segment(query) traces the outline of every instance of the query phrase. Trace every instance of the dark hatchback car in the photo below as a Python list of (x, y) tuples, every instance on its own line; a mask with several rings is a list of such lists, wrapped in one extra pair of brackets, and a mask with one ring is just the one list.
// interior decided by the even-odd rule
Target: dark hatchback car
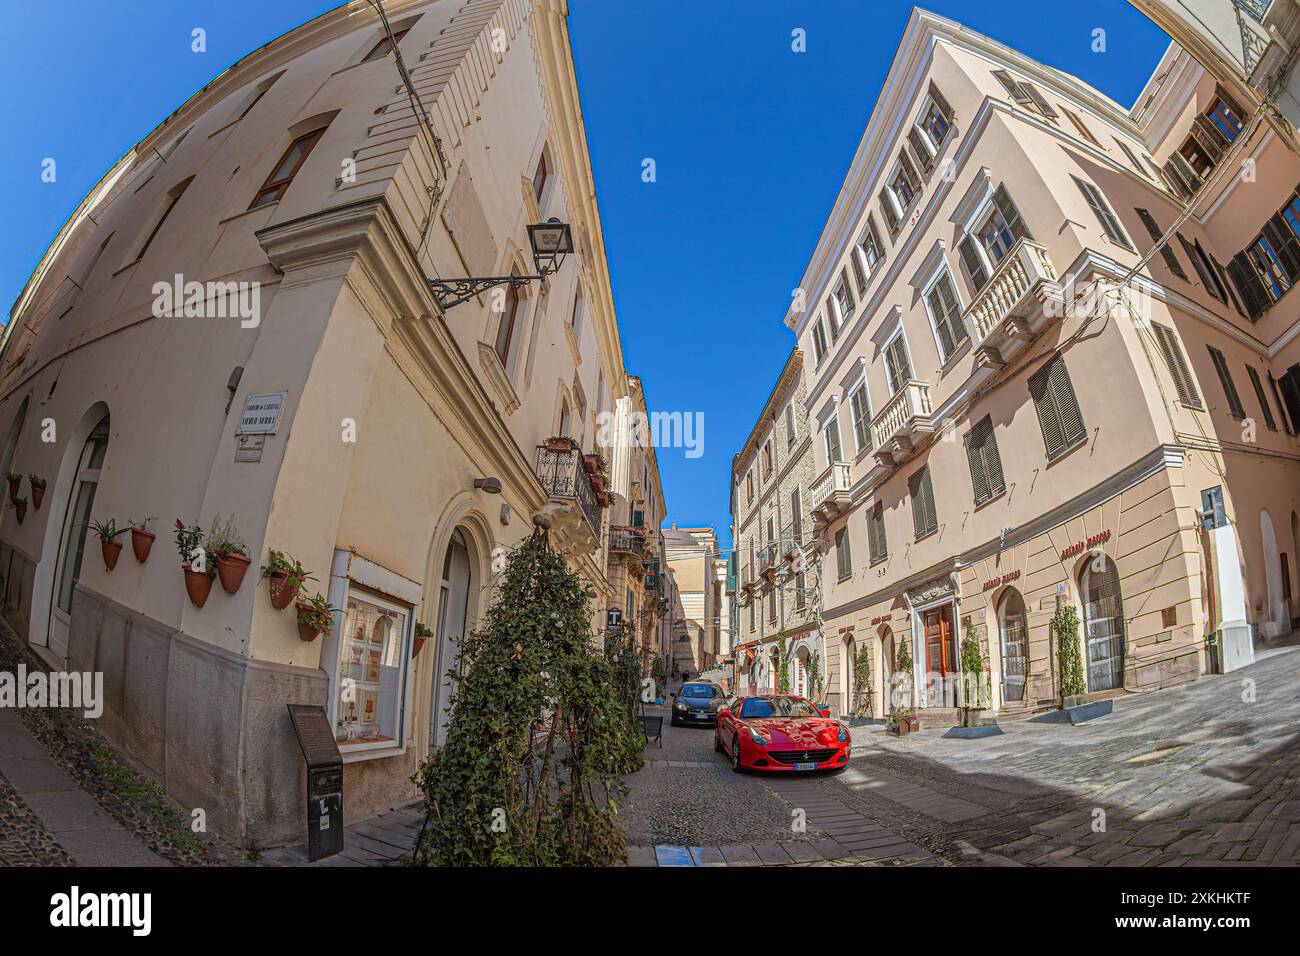
[(726, 706), (727, 699), (721, 688), (715, 684), (707, 682), (691, 682), (683, 685), (680, 691), (673, 695), (674, 701), (672, 708), (671, 725), (676, 726), (690, 724), (702, 726), (716, 726), (716, 718), (718, 710)]

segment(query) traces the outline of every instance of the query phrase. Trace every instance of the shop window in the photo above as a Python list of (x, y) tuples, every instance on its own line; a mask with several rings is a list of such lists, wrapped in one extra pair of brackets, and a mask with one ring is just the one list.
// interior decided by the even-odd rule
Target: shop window
[(404, 740), (405, 690), (409, 659), (407, 640), (410, 609), (350, 584), (343, 620), (340, 658), (334, 692), (336, 738), (341, 745), (351, 745), (361, 749), (375, 749), (402, 745)]

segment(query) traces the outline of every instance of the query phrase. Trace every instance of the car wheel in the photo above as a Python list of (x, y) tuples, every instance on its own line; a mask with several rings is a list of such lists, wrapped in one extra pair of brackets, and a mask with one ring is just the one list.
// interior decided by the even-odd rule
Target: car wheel
[(732, 769), (737, 773), (741, 773), (743, 769), (741, 763), (741, 749), (739, 733), (737, 733), (733, 739), (732, 752), (730, 756)]
[(716, 728), (715, 729), (715, 733), (714, 748), (716, 753), (725, 753), (725, 752), (722, 746), (720, 736)]

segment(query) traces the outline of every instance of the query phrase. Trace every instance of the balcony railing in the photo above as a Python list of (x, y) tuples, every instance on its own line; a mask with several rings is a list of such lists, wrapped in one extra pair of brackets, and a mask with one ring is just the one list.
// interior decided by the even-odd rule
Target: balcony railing
[(775, 542), (771, 542), (760, 549), (758, 553), (759, 572), (760, 576), (770, 574), (778, 562), (777, 553), (777, 546)]
[(1040, 327), (1046, 315), (1045, 303), (1050, 299), (1061, 299), (1056, 272), (1045, 248), (1036, 242), (1022, 237), (1011, 249), (966, 311), (965, 324), (982, 365), (1002, 366), (1012, 353)]
[(793, 556), (800, 546), (800, 528), (792, 523), (785, 526), (780, 533), (780, 544), (778, 554), (781, 559), (787, 559)]
[(546, 444), (537, 446), (536, 474), (546, 493), (551, 499), (576, 502), (593, 536), (599, 540), (602, 523), (602, 509), (583, 463), (581, 450), (575, 445), (568, 451), (552, 451)]
[(838, 461), (830, 464), (827, 468), (813, 483), (810, 494), (810, 504), (815, 516), (823, 520), (829, 519), (848, 503), (851, 472), (849, 463)]
[(645, 540), (641, 530), (629, 527), (613, 526), (610, 530), (608, 547), (611, 555), (625, 555), (637, 559), (643, 558), (645, 550)]
[(933, 431), (931, 402), (928, 383), (914, 379), (906, 382), (873, 420), (871, 425), (876, 457), (882, 464), (893, 465), (909, 456), (918, 438)]

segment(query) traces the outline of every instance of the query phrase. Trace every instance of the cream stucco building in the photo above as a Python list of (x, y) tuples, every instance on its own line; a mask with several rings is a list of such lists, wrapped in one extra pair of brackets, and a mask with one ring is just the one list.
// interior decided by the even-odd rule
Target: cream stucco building
[[(883, 89), (800, 285), (807, 308), (786, 314), (801, 351), (816, 470), (809, 503), (820, 532), (828, 683), (840, 713), (854, 708), (853, 659), (864, 646), (872, 667), (864, 706), (877, 716), (910, 703), (940, 720), (965, 702), (958, 648), (966, 633), (979, 639), (994, 709), (1010, 716), (1053, 705), (1058, 700), (1058, 649), (1049, 624), (1058, 608), (1075, 606), (1087, 689), (1090, 695), (1159, 688), (1253, 660), (1254, 649), (1288, 634), (1298, 613), (1295, 553), (1300, 545), (1300, 379), (1299, 300), (1286, 293), (1300, 276), (1300, 163), (1230, 77), (1215, 77), (1173, 46), (1132, 110), (1073, 78), (944, 18), (914, 9)], [(903, 643), (915, 664), (911, 676), (891, 682)]]
[[(534, 515), (550, 519), (550, 537), (594, 592), (593, 627), (630, 600), (620, 573), (607, 564), (608, 508), (640, 510), (655, 529), (665, 509), (652, 450), (621, 448), (603, 427), (625, 403), (645, 404), (623, 363), (562, 0), (388, 0), (388, 30), (366, 2), (348, 2), (256, 50), (213, 79), (115, 164), (55, 238), (11, 313), (0, 370), (0, 433), (6, 470), (47, 479), (43, 508), (5, 507), (0, 532), (4, 616), (49, 666), (105, 673), (104, 733), (187, 807), (204, 807), (210, 824), (241, 843), (301, 840), (304, 773), (285, 703), (325, 705), (344, 756), (345, 819), (352, 821), (410, 798), (417, 764), (441, 741), (457, 639), (483, 617), (504, 550), (532, 532)], [(216, 586), (202, 608), (187, 600), (172, 521), (209, 528), (219, 515), (234, 521), (254, 566), (233, 595)], [(450, 309), (441, 307), (429, 279), (533, 274), (527, 226), (554, 217), (571, 225), (576, 250), (547, 281), (497, 287)], [(300, 640), (293, 609), (275, 610), (256, 571), (272, 548), (301, 560), (336, 611), (330, 636)], [(144, 564), (127, 552), (109, 572), (86, 522), (150, 517), (158, 539)], [(172, 283), (245, 283), (200, 289), (186, 306), (158, 300)], [(434, 633), (423, 648), (414, 638), (417, 622)]]
[(732, 467), (733, 539), (737, 547), (739, 620), (737, 670), (739, 688), (747, 692), (775, 691), (781, 666), (787, 668), (792, 692), (811, 695), (811, 669), (821, 669), (825, 653), (817, 620), (820, 566), (808, 496), (815, 476), (812, 435), (808, 426), (803, 354), (797, 347), (789, 355), (741, 451), (734, 457)]

